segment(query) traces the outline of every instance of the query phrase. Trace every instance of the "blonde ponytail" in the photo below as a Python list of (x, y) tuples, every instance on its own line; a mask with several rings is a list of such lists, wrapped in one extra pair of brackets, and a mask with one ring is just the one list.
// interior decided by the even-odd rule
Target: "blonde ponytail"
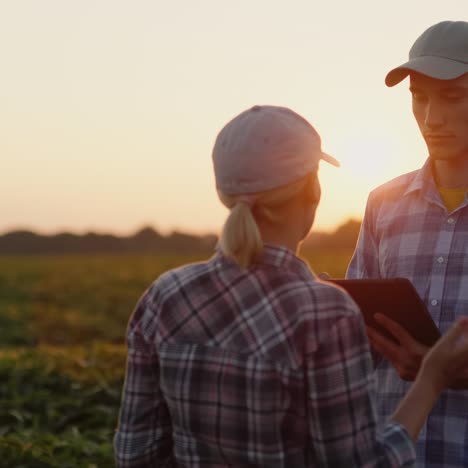
[(219, 244), (221, 249), (224, 254), (234, 259), (237, 263), (243, 267), (247, 267), (251, 265), (255, 259), (261, 252), (263, 248), (263, 243), (258, 226), (253, 215), (251, 205), (238, 197), (219, 193), (220, 200), (231, 210), (223, 228)]
[(221, 201), (231, 211), (223, 227), (219, 242), (220, 249), (225, 255), (233, 259), (243, 267), (249, 267), (262, 252), (264, 244), (254, 214), (263, 218), (274, 224), (283, 222), (277, 212), (278, 208), (300, 193), (306, 192), (310, 196), (319, 186), (316, 171), (298, 180), (276, 189), (246, 196), (240, 195), (229, 195), (218, 191), (218, 195)]

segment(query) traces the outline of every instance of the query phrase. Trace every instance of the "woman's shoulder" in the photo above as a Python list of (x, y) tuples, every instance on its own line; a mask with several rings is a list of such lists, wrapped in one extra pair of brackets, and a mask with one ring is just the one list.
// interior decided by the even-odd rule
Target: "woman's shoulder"
[(166, 270), (157, 277), (150, 286), (150, 290), (159, 290), (169, 292), (180, 287), (205, 275), (211, 270), (210, 262), (206, 261), (189, 263)]
[(318, 279), (290, 278), (285, 282), (282, 288), (277, 290), (274, 294), (274, 303), (278, 304), (278, 309), (284, 311), (286, 321), (293, 323), (311, 324), (316, 324), (320, 323), (320, 328), (330, 326), (338, 320), (346, 318), (352, 321), (361, 319), (359, 308), (353, 300), (345, 290), (329, 282)]
[(348, 310), (354, 312), (357, 306), (353, 300), (344, 289), (328, 281), (319, 279), (314, 279), (314, 281), (303, 282), (304, 286), (304, 294), (310, 297), (311, 302), (317, 307), (331, 308), (332, 307), (342, 310)]

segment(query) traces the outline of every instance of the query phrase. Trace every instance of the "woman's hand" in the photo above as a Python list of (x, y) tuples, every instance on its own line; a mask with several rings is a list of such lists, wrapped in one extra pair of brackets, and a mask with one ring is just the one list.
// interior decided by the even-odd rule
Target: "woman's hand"
[(447, 387), (456, 386), (458, 382), (466, 376), (468, 365), (468, 317), (463, 317), (455, 322), (450, 328), (427, 353), (422, 360), (420, 372), (421, 378), (430, 379), (436, 390), (439, 391)]
[(415, 380), (393, 414), (392, 419), (405, 426), (412, 439), (416, 440), (423, 424), (440, 394), (444, 389), (453, 385), (460, 379), (460, 375), (466, 374), (468, 366), (468, 318), (465, 317), (456, 321), (451, 327), (437, 342), (433, 347), (429, 349), (422, 359), (420, 369)]

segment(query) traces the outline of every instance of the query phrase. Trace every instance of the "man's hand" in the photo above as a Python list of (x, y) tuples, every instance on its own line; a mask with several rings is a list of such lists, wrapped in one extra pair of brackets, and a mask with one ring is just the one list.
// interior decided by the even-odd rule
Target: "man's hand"
[[(390, 361), (400, 376), (403, 380), (414, 381), (422, 360), (430, 348), (418, 342), (400, 325), (383, 314), (376, 314), (374, 317), (376, 321), (392, 335), (398, 342), (397, 344), (380, 333), (373, 328), (367, 326), (367, 333), (372, 347)], [(466, 370), (460, 372), (459, 376), (450, 386), (451, 389), (462, 390), (468, 389), (468, 364)]]
[(382, 314), (378, 313), (374, 315), (375, 320), (393, 336), (395, 337), (397, 343), (389, 339), (373, 328), (367, 326), (367, 333), (372, 347), (389, 361), (397, 371), (399, 375), (403, 380), (412, 381), (414, 380), (419, 369), (422, 360), (429, 348), (415, 340), (401, 325)]
[(464, 390), (468, 389), (468, 368), (462, 372), (460, 372), (459, 376), (452, 384), (449, 388), (456, 390)]

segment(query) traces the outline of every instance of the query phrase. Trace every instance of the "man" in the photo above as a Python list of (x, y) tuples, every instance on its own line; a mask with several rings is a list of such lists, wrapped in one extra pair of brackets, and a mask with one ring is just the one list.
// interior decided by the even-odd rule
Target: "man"
[[(409, 76), (413, 113), (428, 149), (429, 157), (421, 169), (401, 176), (377, 188), (370, 194), (357, 246), (347, 272), (347, 278), (373, 278), (406, 277), (412, 281), (441, 332), (445, 332), (455, 319), (468, 314), (468, 202), (466, 194), (468, 187), (468, 22), (443, 21), (430, 27), (415, 42), (409, 53), (409, 61), (389, 72), (385, 81), (388, 86), (394, 86)], [(453, 389), (445, 391), (430, 415), (417, 443), (418, 465), (428, 467), (468, 467), (468, 377), (461, 374)], [(378, 409), (383, 420), (389, 416), (409, 385), (405, 380), (413, 380), (427, 348), (416, 341), (394, 322), (377, 315), (380, 323), (398, 339), (398, 345), (371, 329), (367, 330), (370, 341), (377, 354), (375, 359), (378, 394)]]

